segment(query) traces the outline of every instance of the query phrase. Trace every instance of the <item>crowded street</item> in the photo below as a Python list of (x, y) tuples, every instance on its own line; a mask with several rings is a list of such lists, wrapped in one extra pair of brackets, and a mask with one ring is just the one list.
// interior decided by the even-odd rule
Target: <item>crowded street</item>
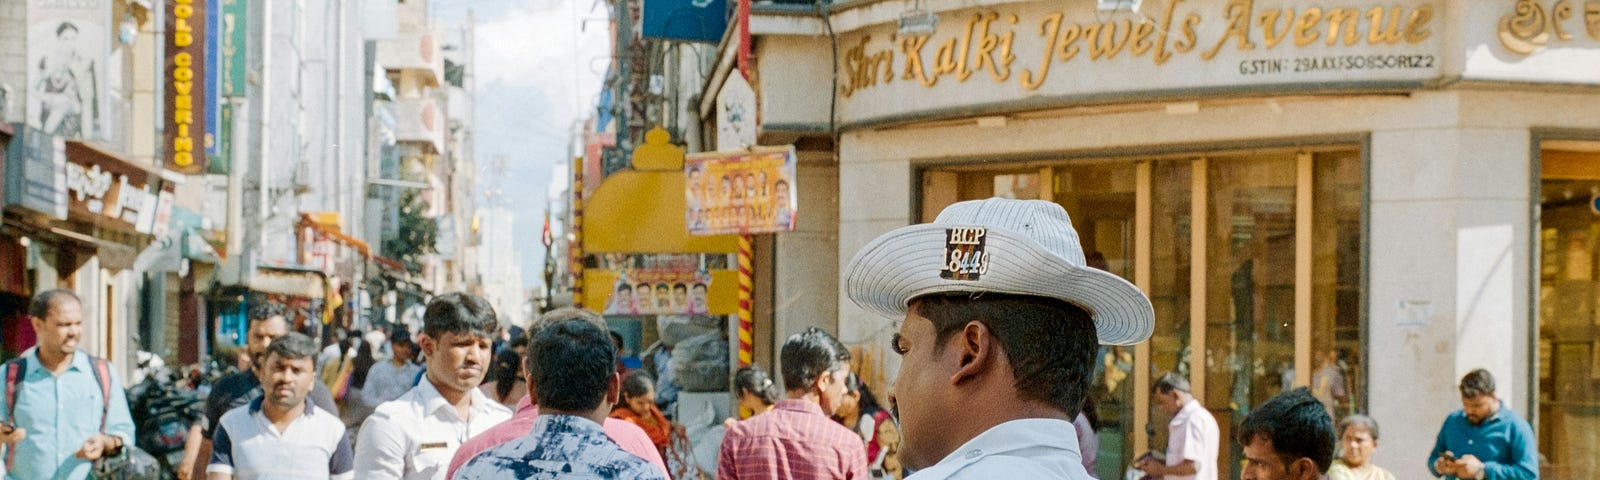
[(572, 479), (719, 480), (1504, 480), (1600, 479), (1600, 0), (0, 0), (0, 480)]

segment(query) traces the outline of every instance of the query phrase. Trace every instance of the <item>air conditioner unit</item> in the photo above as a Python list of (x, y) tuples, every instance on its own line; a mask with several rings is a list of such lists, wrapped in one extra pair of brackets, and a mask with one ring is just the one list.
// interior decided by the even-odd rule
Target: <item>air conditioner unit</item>
[(1131, 11), (1139, 11), (1143, 0), (1097, 0), (1097, 9), (1101, 11), (1120, 11), (1124, 10)]

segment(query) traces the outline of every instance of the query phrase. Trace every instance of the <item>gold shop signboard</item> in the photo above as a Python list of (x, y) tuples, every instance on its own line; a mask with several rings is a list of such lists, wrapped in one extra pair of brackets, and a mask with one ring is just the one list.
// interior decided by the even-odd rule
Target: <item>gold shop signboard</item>
[(840, 37), (840, 115), (845, 122), (880, 120), (902, 114), (1039, 99), (1067, 103), (1107, 98), (1277, 87), (1300, 90), (1333, 88), (1346, 89), (1414, 84), (1440, 76), (1444, 28), (1441, 0), (1342, 1), (1265, 0), (1146, 0), (1140, 12), (1096, 12), (1094, 2), (1033, 2), (942, 12), (931, 36), (898, 35), (892, 23), (849, 32)]

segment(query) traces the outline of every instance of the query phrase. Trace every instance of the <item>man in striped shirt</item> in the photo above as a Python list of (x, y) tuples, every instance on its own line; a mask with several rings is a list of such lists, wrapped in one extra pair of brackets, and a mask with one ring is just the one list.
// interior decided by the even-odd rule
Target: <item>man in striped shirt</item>
[(717, 478), (725, 480), (838, 480), (867, 478), (867, 459), (865, 445), (860, 436), (830, 419), (845, 394), (851, 355), (841, 343), (828, 333), (814, 327), (788, 338), (781, 350), (781, 369), (788, 396), (767, 413), (739, 423), (728, 429), (721, 447)]
[(290, 333), (273, 341), (261, 368), (264, 393), (246, 406), (234, 408), (222, 416), (215, 430), (207, 474), (208, 480), (245, 480), (281, 478), (342, 480), (353, 478), (353, 452), (339, 416), (316, 406), (307, 397), (314, 383), (316, 346), (310, 338), (300, 333)]

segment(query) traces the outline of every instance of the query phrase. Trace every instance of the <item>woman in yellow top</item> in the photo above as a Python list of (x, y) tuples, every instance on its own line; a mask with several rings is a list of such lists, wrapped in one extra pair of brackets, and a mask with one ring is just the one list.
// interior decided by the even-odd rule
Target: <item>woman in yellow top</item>
[(1389, 471), (1370, 463), (1371, 459), (1378, 445), (1379, 427), (1375, 420), (1365, 415), (1355, 414), (1342, 419), (1338, 425), (1340, 440), (1340, 455), (1333, 463), (1328, 472), (1328, 480), (1395, 480), (1395, 476)]

